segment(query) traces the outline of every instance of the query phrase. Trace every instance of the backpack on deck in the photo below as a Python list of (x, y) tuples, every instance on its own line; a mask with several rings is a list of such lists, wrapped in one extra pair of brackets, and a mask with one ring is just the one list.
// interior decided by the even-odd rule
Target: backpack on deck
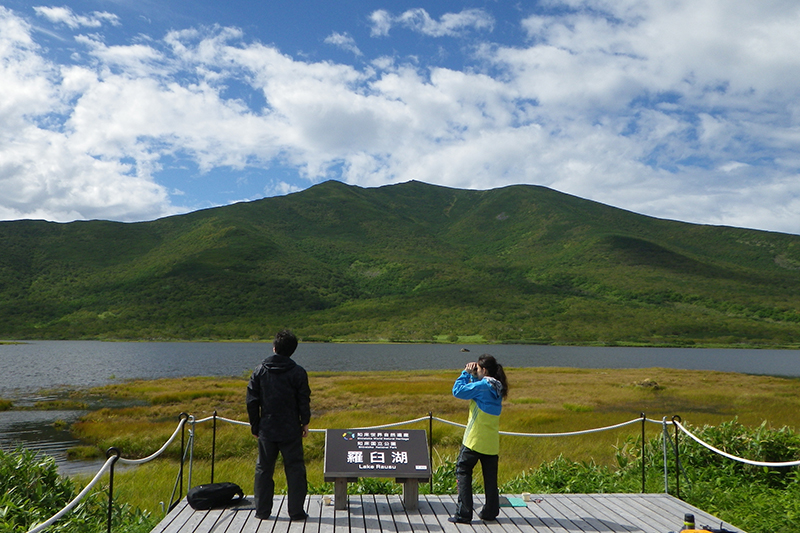
[(225, 506), (233, 500), (234, 496), (238, 495), (240, 500), (244, 498), (243, 490), (237, 484), (229, 482), (222, 482), (195, 486), (187, 491), (187, 501), (192, 508), (198, 510), (206, 510)]

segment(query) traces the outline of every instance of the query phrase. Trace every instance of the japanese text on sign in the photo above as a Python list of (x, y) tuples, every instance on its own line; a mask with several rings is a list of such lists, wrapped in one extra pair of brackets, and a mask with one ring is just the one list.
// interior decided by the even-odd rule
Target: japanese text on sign
[(372, 430), (338, 430), (328, 429), (326, 433), (326, 451), (325, 468), (326, 474), (337, 473), (344, 475), (359, 475), (368, 474), (368, 477), (386, 475), (425, 477), (429, 476), (429, 461), (426, 444), (427, 440), (425, 430), (404, 430), (400, 431)]

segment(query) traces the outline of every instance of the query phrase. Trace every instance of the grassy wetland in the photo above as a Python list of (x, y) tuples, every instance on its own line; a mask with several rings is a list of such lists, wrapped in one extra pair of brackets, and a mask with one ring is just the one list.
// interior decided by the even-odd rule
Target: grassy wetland
[[(638, 418), (643, 411), (652, 420), (679, 415), (687, 426), (735, 441), (735, 446), (716, 442), (732, 452), (761, 454), (753, 460), (787, 461), (800, 459), (800, 439), (796, 431), (800, 409), (800, 379), (713, 372), (663, 369), (597, 370), (554, 368), (508, 369), (510, 392), (501, 420), (502, 431), (530, 433), (566, 432), (607, 426)], [(143, 457), (158, 449), (173, 432), (182, 411), (201, 419), (217, 411), (218, 416), (245, 421), (244, 398), (247, 376), (236, 378), (186, 378), (130, 382), (93, 389), (87, 393), (132, 402), (130, 407), (95, 410), (73, 426), (74, 433), (91, 446), (81, 448), (81, 455), (115, 446), (127, 457)], [(500, 484), (504, 492), (608, 492), (641, 490), (640, 467), (631, 468), (641, 457), (641, 424), (635, 424), (614, 430), (571, 437), (501, 437)], [(458, 371), (421, 371), (417, 372), (309, 373), (312, 390), (312, 428), (359, 427), (389, 423), (432, 415), (459, 423), (466, 423), (467, 402), (453, 398), (450, 390)], [(694, 468), (693, 455), (703, 455), (696, 444), (682, 442), (689, 482), (683, 495), (687, 500), (749, 531), (800, 531), (772, 523), (762, 527), (751, 515), (759, 494), (749, 496), (749, 510), (740, 510), (724, 497), (728, 482), (741, 474), (751, 481), (762, 474), (758, 471), (730, 474), (726, 469), (739, 468), (715, 462), (704, 454), (701, 460), (708, 468)], [(161, 517), (160, 501), (168, 502), (176, 478), (179, 445), (173, 443), (164, 458), (118, 474), (115, 490), (122, 501)], [(215, 481), (234, 481), (251, 494), (257, 443), (247, 427), (218, 422)], [(454, 491), (452, 471), (463, 429), (433, 421), (434, 492)], [(797, 467), (783, 477), (778, 490), (768, 484), (778, 479), (774, 474), (761, 491), (773, 517), (793, 523), (800, 520), (800, 504), (790, 503), (777, 507), (772, 492), (800, 495), (800, 478)], [(313, 492), (332, 493), (332, 488), (323, 482), (324, 435), (313, 432), (305, 444), (309, 483)], [(646, 424), (646, 440), (649, 454), (647, 492), (664, 491), (660, 446), (661, 424)], [(206, 483), (210, 480), (211, 423), (197, 425), (192, 484)], [(390, 481), (367, 481), (349, 486), (352, 492), (400, 490)], [(285, 484), (280, 466), (276, 471), (277, 490), (284, 490)], [(702, 483), (709, 479), (721, 485), (714, 491)], [(427, 429), (427, 421), (407, 427)], [(771, 450), (777, 438), (782, 451)], [(744, 483), (751, 490), (761, 490), (751, 483)]]

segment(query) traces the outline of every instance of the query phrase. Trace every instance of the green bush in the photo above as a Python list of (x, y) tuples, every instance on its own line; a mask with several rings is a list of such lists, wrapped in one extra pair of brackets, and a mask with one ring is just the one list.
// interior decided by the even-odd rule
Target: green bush
[[(680, 496), (683, 500), (751, 533), (800, 533), (800, 467), (767, 468), (749, 465), (720, 456), (683, 435), (679, 440), (680, 459), (683, 472), (680, 483)], [(642, 452), (641, 441), (630, 437), (617, 451), (617, 466), (613, 468), (588, 462), (576, 463), (562, 456), (524, 473), (500, 487), (501, 493), (518, 494), (523, 492), (540, 493), (641, 493)], [(800, 434), (788, 428), (772, 429), (763, 424), (756, 428), (748, 428), (735, 420), (718, 425), (687, 429), (702, 440), (737, 457), (763, 462), (792, 462), (800, 460)], [(646, 468), (646, 492), (660, 492), (664, 490), (663, 439), (658, 437), (646, 442), (644, 453)], [(674, 453), (670, 446), (667, 456), (670, 477), (668, 481), (670, 492), (675, 492), (675, 474)]]
[[(78, 491), (71, 479), (59, 475), (55, 461), (52, 457), (38, 455), (32, 451), (20, 448), (11, 453), (0, 450), (0, 533), (22, 533), (47, 520), (58, 512), (77, 496)], [(99, 487), (78, 503), (73, 510), (49, 528), (48, 532), (69, 533), (99, 533), (107, 530), (108, 493)], [(112, 527), (114, 532), (135, 533), (148, 533), (156, 523), (146, 514), (125, 505), (116, 505), (112, 510)]]

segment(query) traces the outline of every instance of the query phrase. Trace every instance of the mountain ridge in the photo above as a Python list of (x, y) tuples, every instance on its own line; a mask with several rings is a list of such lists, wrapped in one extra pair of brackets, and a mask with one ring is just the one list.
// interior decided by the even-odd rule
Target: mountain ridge
[(306, 339), (419, 341), (474, 339), (489, 342), (800, 345), (800, 236), (721, 226), (706, 226), (654, 218), (527, 184), (482, 191), (447, 188), (415, 181), (369, 189), (328, 181), (300, 192), (138, 223), (87, 221), (59, 224), (40, 221), (0, 222), (0, 338), (232, 339), (269, 338), (276, 328), (291, 327)]

